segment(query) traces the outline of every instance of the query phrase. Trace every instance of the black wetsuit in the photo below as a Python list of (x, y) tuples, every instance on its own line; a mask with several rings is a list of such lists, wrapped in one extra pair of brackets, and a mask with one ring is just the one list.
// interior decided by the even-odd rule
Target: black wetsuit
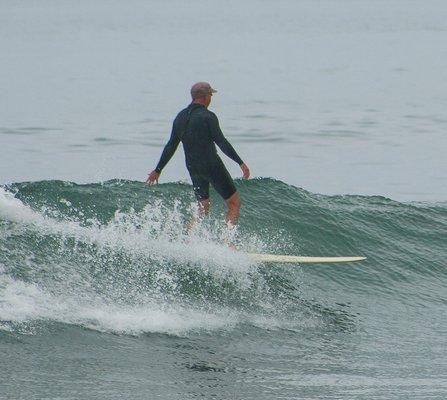
[(192, 103), (178, 114), (174, 121), (171, 136), (163, 151), (159, 163), (155, 169), (159, 174), (172, 157), (181, 141), (184, 148), (186, 165), (192, 180), (195, 194), (198, 200), (204, 200), (209, 198), (209, 184), (211, 183), (218, 193), (226, 200), (236, 192), (234, 183), (218, 154), (215, 144), (230, 158), (240, 165), (244, 163), (224, 136), (219, 126), (217, 116), (203, 105)]

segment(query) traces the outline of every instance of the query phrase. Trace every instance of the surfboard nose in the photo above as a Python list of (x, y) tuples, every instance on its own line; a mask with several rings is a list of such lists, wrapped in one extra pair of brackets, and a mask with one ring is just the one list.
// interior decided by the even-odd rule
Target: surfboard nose
[(350, 262), (361, 261), (366, 260), (366, 257), (358, 256), (348, 256), (326, 257), (301, 256), (287, 255), (265, 254), (263, 253), (249, 253), (250, 257), (258, 261), (264, 262), (283, 263), (345, 263)]

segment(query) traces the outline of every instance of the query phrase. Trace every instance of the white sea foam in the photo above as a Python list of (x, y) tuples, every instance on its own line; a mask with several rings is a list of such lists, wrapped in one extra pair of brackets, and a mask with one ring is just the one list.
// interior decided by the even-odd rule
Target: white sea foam
[(21, 323), (39, 320), (47, 320), (78, 325), (101, 331), (108, 331), (117, 333), (138, 334), (145, 332), (157, 332), (175, 334), (181, 334), (191, 330), (203, 329), (210, 330), (223, 328), (233, 325), (235, 319), (229, 311), (224, 311), (213, 313), (196, 310), (179, 305), (158, 304), (154, 303), (137, 306), (107, 304), (99, 299), (90, 298), (88, 301), (68, 296), (50, 294), (35, 284), (25, 283), (6, 276), (0, 276), (0, 320), (9, 323)]
[(25, 205), (18, 199), (14, 197), (14, 194), (0, 187), (0, 217), (7, 220), (14, 222), (21, 222), (19, 223), (27, 222), (38, 223), (45, 224), (45, 219), (42, 215), (34, 211), (29, 207)]
[(317, 319), (309, 317), (293, 320), (284, 317), (243, 312), (239, 310), (227, 308), (218, 308), (212, 311), (199, 309), (181, 304), (164, 304), (150, 303), (137, 306), (109, 304), (93, 299), (87, 302), (81, 301), (77, 298), (52, 295), (32, 284), (26, 284), (12, 280), (6, 283), (4, 278), (0, 285), (0, 296), (3, 300), (0, 305), (0, 330), (15, 331), (14, 326), (39, 321), (49, 321), (75, 325), (101, 332), (106, 332), (130, 335), (140, 335), (146, 333), (162, 333), (182, 336), (201, 331), (234, 330), (238, 325), (247, 324), (269, 330), (278, 330), (299, 331), (304, 327), (315, 326), (322, 322)]
[[(127, 214), (117, 211), (114, 217), (109, 223), (105, 224), (90, 220), (88, 226), (77, 220), (68, 220), (64, 217), (60, 220), (36, 211), (16, 198), (9, 192), (0, 187), (0, 217), (6, 220), (35, 231), (42, 235), (58, 235), (61, 239), (72, 238), (79, 242), (117, 250), (123, 250), (134, 256), (142, 256), (159, 261), (175, 262), (185, 264), (197, 264), (218, 275), (225, 271), (237, 272), (244, 274), (257, 264), (244, 253), (231, 250), (225, 243), (219, 242), (222, 238), (222, 232), (204, 227), (199, 227), (192, 236), (181, 234), (184, 229), (182, 215), (178, 209), (168, 210), (159, 203), (148, 205), (140, 212), (131, 211)], [(251, 245), (255, 242), (252, 238)]]
[[(178, 334), (200, 329), (211, 330), (232, 328), (240, 321), (257, 320), (236, 309), (224, 306), (204, 307), (203, 303), (193, 304), (175, 300), (175, 296), (156, 293), (152, 296), (147, 293), (141, 294), (141, 298), (128, 302), (117, 301), (110, 293), (98, 293), (92, 288), (86, 265), (78, 265), (69, 269), (55, 257), (55, 266), (42, 266), (47, 270), (54, 272), (53, 278), (41, 277), (35, 281), (26, 282), (7, 274), (7, 265), (0, 273), (0, 320), (17, 324), (33, 321), (48, 320), (78, 325), (97, 330), (131, 334), (139, 334), (143, 332), (158, 332)], [(224, 235), (218, 226), (198, 225), (192, 235), (187, 237), (183, 233), (183, 218), (177, 207), (169, 211), (160, 204), (149, 205), (141, 211), (124, 213), (117, 211), (111, 221), (104, 225), (92, 220), (87, 226), (84, 221), (68, 220), (63, 216), (59, 218), (31, 208), (4, 189), (0, 188), (0, 218), (9, 223), (8, 230), (30, 231), (41, 236), (50, 235), (63, 243), (67, 238), (81, 244), (94, 245), (98, 252), (104, 251), (113, 254), (124, 251), (137, 266), (144, 269), (145, 262), (141, 263), (141, 258), (177, 268), (199, 268), (213, 279), (219, 281), (231, 277), (231, 281), (242, 291), (252, 284), (251, 274), (256, 270), (256, 263), (243, 253), (232, 251), (227, 245), (216, 242)], [(157, 273), (156, 281), (164, 288), (177, 285), (170, 269), (161, 267)], [(114, 281), (114, 289), (120, 294), (126, 292), (126, 282)], [(93, 252), (92, 258), (99, 253)], [(32, 263), (27, 268), (34, 268)]]
[(277, 317), (252, 314), (226, 308), (219, 308), (212, 311), (196, 308), (178, 303), (174, 304), (150, 302), (136, 306), (132, 305), (109, 304), (98, 298), (92, 298), (84, 299), (62, 294), (54, 295), (35, 284), (22, 282), (3, 275), (0, 279), (0, 330), (12, 331), (14, 325), (39, 321), (50, 321), (76, 325), (103, 332), (136, 335), (147, 333), (163, 333), (177, 335), (184, 335), (194, 331), (233, 330), (238, 324), (248, 323), (263, 329), (291, 329), (297, 326), (296, 320), (293, 322)]

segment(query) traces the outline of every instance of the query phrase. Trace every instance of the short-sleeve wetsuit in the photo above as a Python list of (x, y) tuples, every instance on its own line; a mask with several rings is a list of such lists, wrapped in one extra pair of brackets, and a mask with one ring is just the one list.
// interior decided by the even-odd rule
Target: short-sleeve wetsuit
[(176, 151), (180, 141), (183, 143), (186, 165), (191, 178), (195, 194), (198, 200), (205, 200), (209, 198), (209, 184), (211, 183), (217, 192), (226, 200), (236, 192), (236, 188), (231, 177), (217, 153), (216, 143), (224, 154), (240, 165), (244, 163), (224, 136), (220, 128), (217, 116), (203, 105), (192, 103), (180, 112), (174, 120), (170, 138), (164, 149), (155, 171), (160, 173)]

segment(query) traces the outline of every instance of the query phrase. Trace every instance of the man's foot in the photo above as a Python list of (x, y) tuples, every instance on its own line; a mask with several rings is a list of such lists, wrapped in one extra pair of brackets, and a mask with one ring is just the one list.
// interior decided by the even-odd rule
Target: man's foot
[(234, 251), (238, 251), (237, 247), (232, 243), (227, 243), (228, 247), (232, 250)]

